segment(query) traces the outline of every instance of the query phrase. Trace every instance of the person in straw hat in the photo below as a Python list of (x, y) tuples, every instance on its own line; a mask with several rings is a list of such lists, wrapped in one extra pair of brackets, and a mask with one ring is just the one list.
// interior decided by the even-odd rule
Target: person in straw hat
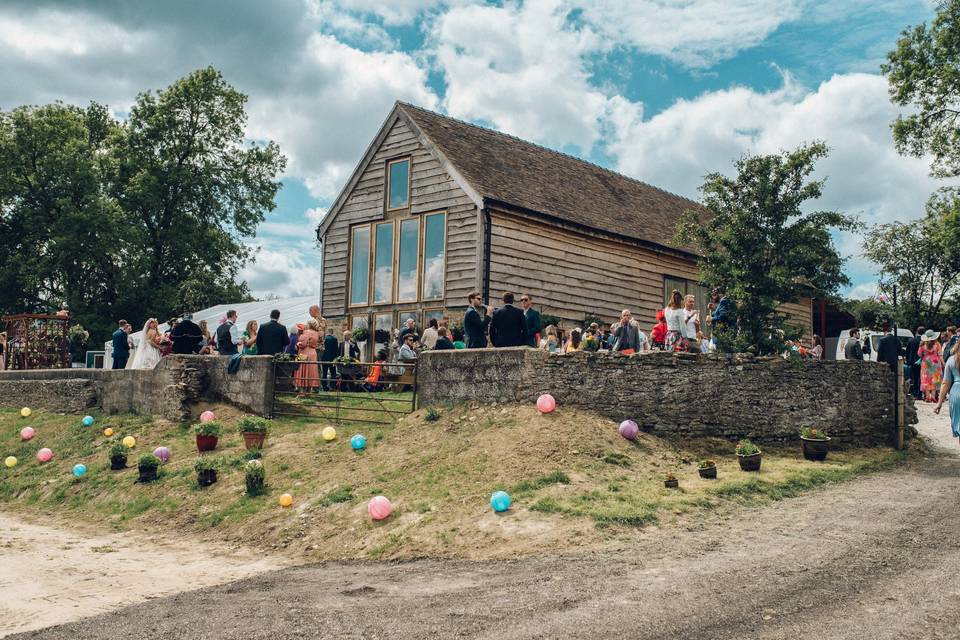
[(940, 333), (928, 329), (921, 337), (921, 344), (917, 354), (921, 364), (921, 389), (926, 402), (936, 402), (943, 376), (943, 365), (942, 348), (938, 340)]

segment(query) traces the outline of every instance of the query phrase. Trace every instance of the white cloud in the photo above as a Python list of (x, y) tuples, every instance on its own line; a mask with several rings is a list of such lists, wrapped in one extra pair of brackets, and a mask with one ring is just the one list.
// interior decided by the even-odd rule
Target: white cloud
[(37, 58), (73, 57), (86, 56), (105, 51), (115, 54), (128, 55), (142, 47), (149, 38), (144, 32), (124, 29), (103, 19), (77, 20), (75, 15), (55, 10), (42, 10), (30, 17), (19, 15), (0, 15), (0, 47), (6, 47), (19, 55)]
[(319, 297), (321, 278), (321, 270), (318, 252), (302, 248), (298, 251), (270, 241), (263, 241), (254, 245), (258, 250), (255, 260), (241, 270), (239, 277), (247, 282), (254, 296), (261, 299), (270, 294), (283, 298), (308, 295)]
[(571, 4), (582, 8), (582, 18), (600, 33), (618, 44), (633, 47), (640, 51), (665, 57), (690, 67), (705, 67), (733, 56), (739, 51), (757, 45), (780, 26), (799, 17), (801, 12), (796, 0), (637, 0), (621, 3), (604, 0), (585, 0)]

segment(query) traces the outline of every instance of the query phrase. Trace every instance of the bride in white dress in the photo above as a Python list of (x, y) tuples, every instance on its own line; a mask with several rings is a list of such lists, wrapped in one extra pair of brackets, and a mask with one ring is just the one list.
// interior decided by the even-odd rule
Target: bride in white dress
[(154, 318), (150, 318), (144, 325), (140, 341), (137, 347), (133, 360), (131, 369), (153, 369), (161, 359), (161, 355), (159, 349), (160, 337), (158, 329), (158, 321)]

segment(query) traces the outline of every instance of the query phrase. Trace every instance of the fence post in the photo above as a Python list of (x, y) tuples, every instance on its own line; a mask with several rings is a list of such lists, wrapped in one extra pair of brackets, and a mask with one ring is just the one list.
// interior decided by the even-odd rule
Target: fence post
[(418, 377), (418, 364), (415, 363), (413, 366), (413, 393), (411, 401), (411, 411), (417, 411), (417, 399)]
[(897, 373), (896, 378), (897, 391), (896, 414), (896, 447), (899, 451), (904, 448), (905, 430), (905, 413), (906, 393), (904, 389), (904, 379), (902, 362), (898, 359)]

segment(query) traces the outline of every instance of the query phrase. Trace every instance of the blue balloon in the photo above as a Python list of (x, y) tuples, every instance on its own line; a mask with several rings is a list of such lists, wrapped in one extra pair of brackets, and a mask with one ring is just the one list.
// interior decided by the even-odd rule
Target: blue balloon
[(492, 494), (490, 501), (490, 504), (494, 511), (500, 513), (508, 510), (510, 506), (511, 502), (510, 496), (505, 491), (497, 491)]
[(93, 417), (88, 415), (89, 416), (85, 416), (82, 420), (82, 424), (85, 426), (91, 426), (94, 424), (95, 420)]
[(78, 478), (79, 478), (86, 474), (87, 470), (86, 466), (82, 464), (76, 464), (73, 468), (73, 475)]
[(360, 434), (356, 434), (351, 437), (350, 443), (353, 450), (361, 450), (365, 448), (365, 437)]

